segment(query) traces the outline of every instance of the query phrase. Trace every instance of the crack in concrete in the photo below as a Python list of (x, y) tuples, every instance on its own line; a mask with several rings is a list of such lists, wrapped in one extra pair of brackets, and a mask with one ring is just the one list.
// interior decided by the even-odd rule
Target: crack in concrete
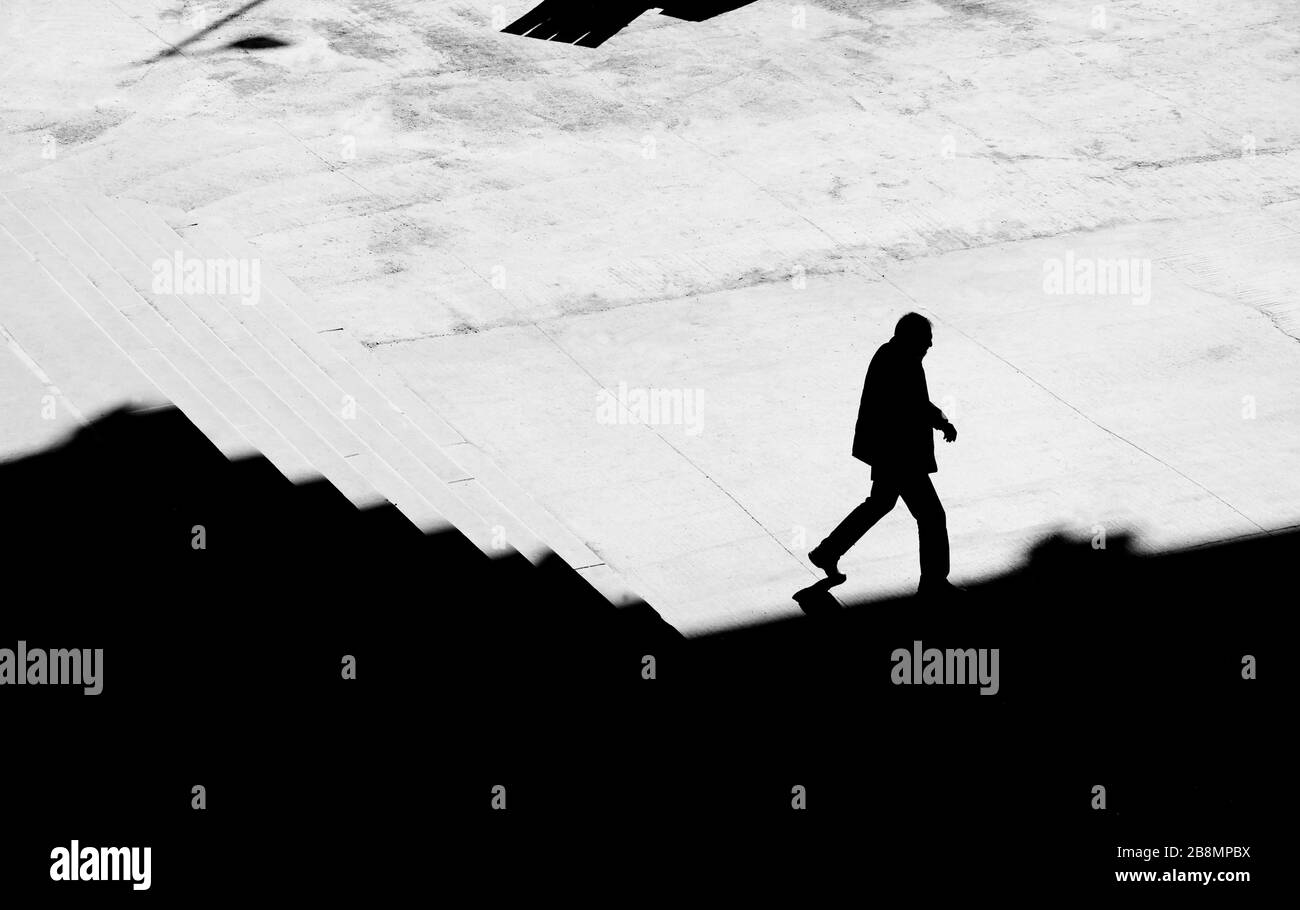
[(1249, 155), (1243, 154), (1240, 150), (1215, 154), (1193, 155), (1160, 161), (1134, 161), (1115, 167), (1120, 171), (1136, 168), (1144, 168), (1159, 169), (1169, 167), (1174, 167), (1190, 164), (1208, 163), (1217, 161), (1284, 154), (1300, 149), (1300, 145), (1288, 147), (1259, 149)]

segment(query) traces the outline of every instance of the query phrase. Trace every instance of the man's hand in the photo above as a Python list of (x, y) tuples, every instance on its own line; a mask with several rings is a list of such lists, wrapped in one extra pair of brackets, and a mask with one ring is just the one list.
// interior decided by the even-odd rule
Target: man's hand
[(957, 431), (954, 425), (950, 421), (942, 429), (944, 440), (949, 443), (955, 441), (957, 437)]

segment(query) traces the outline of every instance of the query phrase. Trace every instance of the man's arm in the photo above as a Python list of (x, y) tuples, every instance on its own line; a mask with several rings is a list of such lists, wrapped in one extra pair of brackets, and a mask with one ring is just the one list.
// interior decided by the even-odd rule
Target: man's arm
[(950, 422), (939, 408), (932, 403), (928, 403), (928, 406), (931, 411), (931, 428), (943, 431), (944, 441), (951, 442), (955, 441), (957, 434), (955, 426)]
[(929, 413), (930, 426), (934, 429), (942, 429), (950, 424), (939, 407), (935, 405), (931, 402), (927, 402)]

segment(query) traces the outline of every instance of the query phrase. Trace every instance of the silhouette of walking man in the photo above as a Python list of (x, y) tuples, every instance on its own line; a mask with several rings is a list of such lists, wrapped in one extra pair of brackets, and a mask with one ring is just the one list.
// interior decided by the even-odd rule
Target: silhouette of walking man
[(949, 572), (949, 548), (945, 512), (928, 475), (937, 471), (933, 445), (933, 430), (940, 429), (948, 443), (955, 441), (958, 431), (931, 401), (921, 361), (932, 344), (932, 328), (929, 320), (917, 313), (908, 313), (898, 321), (893, 338), (882, 345), (873, 356), (866, 375), (851, 454), (872, 467), (870, 496), (856, 508), (809, 554), (809, 560), (831, 578), (845, 579), (836, 562), (902, 498), (918, 525), (921, 577), (918, 594), (947, 595), (957, 590), (946, 580)]

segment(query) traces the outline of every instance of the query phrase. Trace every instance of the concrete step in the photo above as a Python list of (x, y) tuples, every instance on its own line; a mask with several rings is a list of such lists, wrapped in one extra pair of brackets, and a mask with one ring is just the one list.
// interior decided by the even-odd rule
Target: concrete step
[[(407, 419), (397, 424), (404, 440), (412, 438), (400, 426), (409, 425), (440, 447), (465, 441), (460, 433), (427, 408), (417, 408), (418, 400), (406, 388), (380, 387), (368, 372), (364, 374), (357, 368), (356, 355), (369, 356), (346, 333), (326, 319), (310, 317), (317, 309), (307, 296), (263, 260), (261, 273), (264, 287), (271, 292), (263, 296), (265, 311), (281, 330), (292, 339), (329, 375), (375, 413), (379, 419), (390, 413)], [(200, 234), (208, 242), (236, 257), (261, 258), (260, 252), (219, 219), (208, 218), (199, 223), (185, 223), (173, 226), (180, 235)], [(437, 470), (446, 462), (444, 456), (421, 451), (433, 459), (429, 467)], [(448, 480), (464, 479), (466, 474), (453, 466)]]
[[(256, 452), (263, 452), (290, 479), (303, 480), (324, 475), (360, 508), (385, 501), (341, 459), (323, 464), (301, 451), (302, 431), (290, 423), (288, 436), (253, 403), (285, 419), (285, 409), (274, 412), (272, 399), (247, 370), (232, 375), (230, 359), (222, 359), (227, 374), (220, 374), (208, 355), (221, 359), (224, 353), (202, 334), (202, 322), (184, 310), (183, 303), (163, 295), (144, 296), (139, 289), (151, 283), (139, 273), (143, 265), (109, 223), (120, 225), (120, 217), (106, 201), (85, 197), (75, 207), (64, 198), (62, 205), (69, 217), (65, 219), (46, 202), (58, 193), (31, 191), (7, 195), (31, 230), (25, 241), (51, 268), (63, 287), (86, 306), (101, 309), (107, 301), (144, 340), (129, 338), (129, 353), (143, 368), (154, 367), (160, 383), (171, 382), (165, 393), (181, 408), (189, 407), (194, 420), (230, 458), (248, 455), (249, 446), (239, 445), (242, 435)], [(97, 218), (93, 208), (98, 207), (109, 221)], [(175, 380), (178, 373), (194, 391)], [(214, 420), (214, 411), (229, 427)], [(151, 348), (162, 357), (148, 355)], [(172, 367), (169, 381), (165, 365)], [(123, 332), (120, 321), (113, 328)]]
[[(388, 372), (345, 330), (333, 324), (301, 289), (263, 261), (263, 282), (283, 309), (279, 314), (300, 333), (311, 335), (313, 356), (321, 357), (326, 367), (360, 387), (371, 387), (389, 411), (402, 416), (469, 476), (473, 476), (499, 506), (482, 503), (482, 516), (507, 529), (507, 538), (534, 563), (541, 562), (546, 550), (553, 551), (593, 584), (610, 602), (622, 606), (642, 599), (628, 585), (566, 526), (507, 477), (479, 447), (473, 445), (393, 373)], [(206, 218), (197, 225), (189, 213), (176, 226), (178, 231), (206, 231), (232, 255), (253, 257), (261, 254), (219, 218)], [(304, 315), (325, 330), (312, 332)], [(540, 550), (522, 536), (526, 532), (539, 541)], [(324, 338), (329, 350), (319, 343)]]
[[(111, 199), (82, 196), (77, 199), (108, 234), (101, 249), (135, 293), (145, 300), (247, 406), (235, 405), (242, 421), (274, 428), (317, 471), (340, 487), (359, 508), (391, 501), (429, 533), (447, 530), (451, 522), (381, 460), (356, 458), (361, 449), (355, 437), (324, 411), (311, 410), (312, 398), (221, 305), (215, 295), (162, 293), (153, 291), (154, 267), (158, 260), (172, 257), (182, 241), (173, 234), (170, 246), (163, 246)], [(75, 207), (68, 211), (68, 218), (81, 217)]]
[[(559, 520), (512, 481), (476, 446), (468, 442), (425, 401), (413, 393), (400, 378), (386, 371), (348, 332), (320, 314), (320, 309), (297, 286), (263, 260), (261, 271), (265, 293), (259, 307), (274, 315), (275, 322), (330, 373), (366, 399), (373, 412), (403, 426), (404, 439), (426, 459), (444, 458), (457, 465), (463, 478), (474, 477), (479, 484), (465, 487), (462, 494), (474, 498), (476, 510), (494, 525), (505, 528), (508, 541), (535, 564), (550, 550), (586, 577), (613, 603), (620, 605), (641, 599), (611, 569)], [(233, 257), (259, 258), (260, 252), (220, 219), (206, 218), (199, 221), (187, 214), (172, 226), (181, 234), (203, 234)], [(410, 428), (424, 436), (423, 443), (410, 439)]]
[(33, 361), (57, 384), (59, 390), (87, 419), (125, 403), (138, 407), (154, 407), (166, 402), (163, 391), (133, 363), (112, 325), (106, 326), (94, 318), (101, 313), (89, 312), (79, 304), (75, 291), (59, 281), (64, 268), (59, 256), (45, 246), (40, 235), (5, 197), (0, 195), (0, 276), (5, 290), (0, 295), (0, 322)]
[[(228, 459), (249, 458), (258, 454), (257, 448), (219, 413), (213, 404), (176, 370), (175, 366), (108, 302), (98, 288), (88, 282), (30, 221), (21, 220), (26, 248), (8, 247), (0, 239), (0, 271), (7, 287), (18, 291), (4, 298), (15, 310), (0, 309), (0, 318), (15, 326), (53, 375), (59, 376), (60, 387), (88, 417), (125, 404), (137, 409), (159, 408), (170, 402), (185, 410), (193, 422)], [(3, 217), (12, 225), (16, 211), (8, 199), (0, 200), (8, 210)], [(88, 328), (99, 330), (107, 344), (98, 342)], [(22, 258), (29, 258), (30, 270), (21, 271)]]
[(549, 545), (550, 549), (576, 570), (603, 563), (579, 538), (548, 511), (538, 504), (500, 469), (491, 458), (476, 445), (467, 441), (447, 447), (447, 452), (470, 474), (502, 501), (510, 504), (515, 514)]
[[(345, 337), (342, 333), (316, 332), (287, 305), (282, 295), (300, 293), (262, 262), (263, 293), (255, 307), (283, 337), (285, 346), (291, 346), (315, 366), (319, 373), (337, 384), (338, 394), (346, 394), (354, 402), (357, 414), (374, 420), (391, 439), (399, 442), (419, 463), (405, 462), (414, 476), (424, 476), (431, 471), (464, 506), (472, 510), (490, 528), (494, 553), (508, 552), (513, 547), (535, 563), (549, 550), (527, 524), (483, 486), (468, 483), (472, 478), (435, 439), (461, 441), (461, 437), (437, 416), (427, 412), (420, 424), (409, 418), (409, 412), (362, 375), (351, 359), (339, 349), (338, 342)], [(203, 224), (185, 223), (175, 225), (181, 234), (206, 248), (219, 250), (218, 254), (251, 260), (260, 257), (257, 251), (232, 234), (228, 226), (206, 220)]]
[[(132, 287), (105, 255), (116, 257), (118, 244), (110, 231), (99, 221), (89, 216), (80, 204), (63, 197), (48, 194), (37, 200), (26, 199), (25, 214), (31, 223), (41, 225), (41, 242), (57, 264), (62, 279), (79, 301), (155, 382), (169, 400), (182, 409), (229, 459), (252, 457), (260, 452), (275, 453), (277, 467), (295, 483), (322, 476), (273, 427), (258, 421), (213, 371), (203, 371), (193, 364), (183, 372), (177, 365), (184, 365), (194, 356), (159, 315)], [(362, 496), (361, 502), (373, 501), (375, 496)]]
[[(251, 410), (213, 370), (193, 353), (154, 310), (121, 277), (82, 236), (57, 217), (43, 199), (20, 198), (24, 219), (35, 231), (27, 241), (48, 264), (56, 279), (81, 305), (91, 311), (137, 365), (146, 371), (152, 366), (156, 372), (150, 374), (162, 392), (179, 407), (190, 407), (189, 415), (230, 458), (246, 457), (258, 452), (277, 453), (281, 470), (292, 479), (319, 475), (302, 456), (286, 446), (273, 427), (256, 420)], [(107, 386), (114, 398), (119, 396), (120, 384)], [(88, 219), (82, 218), (83, 231), (89, 227)]]
[[(508, 547), (497, 546), (491, 528), (447, 486), (446, 479), (460, 479), (459, 471), (445, 458), (436, 459), (432, 468), (413, 454), (398, 436), (376, 421), (371, 412), (335, 382), (296, 344), (267, 317), (274, 314), (274, 301), (259, 292), (253, 304), (245, 303), (238, 294), (173, 294), (190, 306), (258, 378), (263, 381), (307, 424), (366, 476), (417, 524), (428, 532), (441, 528), (432, 518), (430, 507), (491, 555), (508, 555)], [(233, 256), (196, 233), (182, 238), (146, 205), (122, 199), (118, 205), (144, 237), (152, 240), (164, 263), (179, 254), (182, 260), (230, 260)], [(249, 277), (253, 260), (243, 258)]]
[[(485, 529), (492, 536), (492, 555), (507, 555), (511, 545), (528, 547), (537, 545), (522, 528), (502, 540), (493, 528), (500, 520), (478, 509), (447, 484), (467, 479), (466, 474), (424, 439), (423, 459), (416, 454), (422, 436), (409, 424), (396, 425), (398, 417), (362, 389), (358, 397), (354, 385), (345, 390), (308, 352), (319, 355), (329, 349), (300, 323), (286, 323), (289, 314), (275, 297), (265, 293), (251, 307), (229, 295), (214, 297), (276, 363), (263, 367), (264, 372), (285, 373), (307, 390), (314, 399), (301, 405), (315, 412), (315, 420), (334, 424), (334, 432), (343, 432), (369, 446), (382, 461), (366, 460), (366, 464), (386, 464), (412, 484), (434, 507), (458, 527), (478, 534)], [(141, 226), (150, 230), (160, 243), (184, 243), (183, 255), (197, 257), (227, 257), (227, 251), (214, 245), (203, 232), (193, 231), (181, 238), (151, 212), (125, 206)]]
[[(260, 452), (296, 483), (324, 475), (360, 508), (390, 500), (423, 531), (431, 533), (455, 527), (489, 556), (518, 551), (536, 565), (554, 552), (617, 605), (638, 599), (595, 553), (499, 470), (494, 463), (343, 331), (317, 331), (299, 313), (315, 311), (309, 299), (229, 227), (212, 218), (199, 225), (183, 212), (87, 193), (44, 188), (16, 188), (6, 195), (0, 220), (14, 245), (65, 295), (80, 320), (93, 322), (120, 350), (120, 359), (156, 385), (154, 397), (173, 400), (229, 458)], [(167, 287), (156, 282), (179, 257), (181, 262), (235, 259), (259, 265), (257, 296), (250, 304), (240, 299), (240, 289)], [(117, 392), (120, 382), (102, 385)]]

